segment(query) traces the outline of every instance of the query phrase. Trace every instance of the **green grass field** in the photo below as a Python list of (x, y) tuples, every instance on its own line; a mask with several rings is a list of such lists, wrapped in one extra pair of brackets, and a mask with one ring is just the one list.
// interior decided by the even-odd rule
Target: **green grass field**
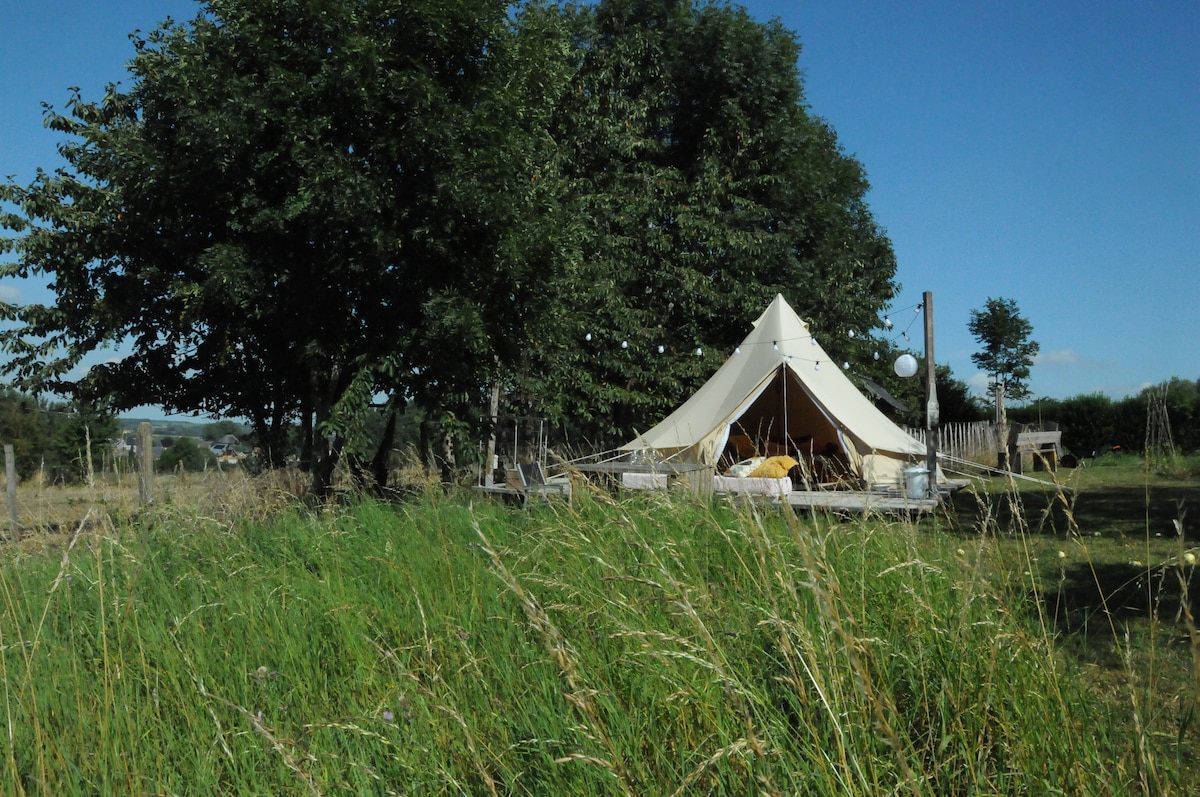
[(397, 505), (352, 500), (315, 514), (271, 496), (265, 509), (239, 481), (227, 508), (209, 483), (199, 507), (178, 495), (151, 510), (95, 505), (88, 524), (6, 547), (0, 575), (0, 673), (4, 686), (3, 794), (480, 794), (484, 795), (899, 794), (1186, 794), (1197, 775), (1197, 640), (1191, 616), (1195, 523), (1185, 515), (1200, 485), (1149, 475), (1135, 462), (1059, 474), (1060, 485), (982, 483), (920, 521), (874, 517), (845, 519), (658, 495), (621, 500), (579, 489), (573, 502), (519, 510), (475, 497), (434, 494)]

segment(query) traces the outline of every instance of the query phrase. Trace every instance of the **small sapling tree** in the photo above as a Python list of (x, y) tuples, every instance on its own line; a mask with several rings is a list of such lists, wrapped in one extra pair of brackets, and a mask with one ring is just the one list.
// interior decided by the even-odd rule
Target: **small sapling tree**
[(1005, 399), (1023, 400), (1030, 395), (1028, 381), (1033, 361), (1041, 346), (1029, 338), (1033, 325), (1020, 314), (1015, 300), (1000, 298), (989, 298), (982, 310), (971, 310), (968, 329), (982, 346), (982, 350), (971, 355), (972, 362), (989, 375), (989, 389), (994, 393), (997, 425), (1006, 426)]

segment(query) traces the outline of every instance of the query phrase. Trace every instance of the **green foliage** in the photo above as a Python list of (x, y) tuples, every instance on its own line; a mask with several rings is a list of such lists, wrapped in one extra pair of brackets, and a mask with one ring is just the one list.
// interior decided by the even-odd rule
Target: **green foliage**
[(45, 471), (52, 481), (76, 481), (87, 473), (87, 453), (90, 447), (93, 470), (104, 468), (106, 456), (111, 456), (111, 444), (117, 433), (117, 419), (111, 415), (81, 403), (67, 403), (34, 398), (11, 389), (0, 390), (0, 443), (13, 444), (18, 478), (27, 479), (40, 471)]
[(1200, 481), (1200, 454), (1193, 454), (1189, 456), (1177, 455), (1166, 459), (1161, 463), (1160, 474), (1172, 478), (1193, 480)]
[[(837, 356), (861, 360), (866, 342), (849, 340), (846, 329), (869, 329), (894, 292), (895, 254), (866, 205), (866, 170), (843, 151), (831, 126), (806, 107), (795, 34), (733, 6), (686, 0), (615, 0), (566, 6), (486, 0), (438, 3), (355, 2), (222, 0), (203, 4), (198, 18), (136, 38), (127, 89), (114, 84), (98, 102), (73, 94), (64, 112), (49, 110), (46, 125), (65, 137), (63, 169), (41, 172), (30, 186), (0, 185), (0, 197), (18, 209), (2, 218), (17, 258), (1, 275), (44, 278), (57, 294), (52, 305), (3, 308), (6, 371), (23, 386), (86, 398), (249, 419), (267, 460), (282, 461), (298, 428), (300, 458), (322, 493), (346, 447), (362, 459), (384, 399), (386, 419), (414, 404), (430, 416), (478, 417), (491, 382), (505, 377), (506, 411), (573, 421), (591, 439), (621, 437), (661, 416), (709, 374), (775, 293), (783, 292)], [(75, 378), (81, 358), (104, 345), (130, 348), (131, 355)]]
[(201, 428), (200, 436), (206, 440), (217, 440), (227, 435), (232, 435), (241, 438), (246, 436), (246, 431), (239, 423), (229, 420), (222, 420), (212, 423), (206, 424)]
[(551, 317), (527, 350), (525, 364), (509, 396), (514, 404), (575, 425), (591, 439), (618, 438), (657, 419), (707, 377), (747, 331), (749, 324), (779, 292), (820, 332), (836, 340), (831, 353), (841, 356), (847, 328), (869, 329), (894, 289), (895, 256), (865, 205), (868, 184), (862, 166), (842, 151), (831, 126), (805, 108), (796, 36), (775, 23), (757, 23), (740, 7), (705, 3), (607, 1), (567, 8), (578, 67), (555, 121), (553, 136), (562, 143), (563, 200), (576, 220), (570, 230), (579, 255), (551, 288), (563, 312)]
[(1165, 404), (1167, 412), (1167, 418), (1175, 447), (1181, 453), (1200, 453), (1200, 380), (1192, 381), (1174, 377), (1165, 383), (1144, 389), (1139, 394), (1139, 398), (1144, 402), (1154, 398), (1161, 398)]
[(1064, 447), (1078, 456), (1090, 456), (1108, 451), (1117, 445), (1123, 451), (1142, 452), (1146, 444), (1151, 400), (1160, 400), (1165, 403), (1167, 420), (1172, 441), (1178, 454), (1185, 455), (1200, 452), (1200, 383), (1177, 378), (1143, 389), (1138, 395), (1115, 400), (1101, 394), (1088, 394), (1062, 399), (1041, 398), (1035, 403), (1010, 411), (1014, 420), (1024, 423), (1034, 423), (1044, 420), (1057, 422), (1062, 430)]
[(1029, 339), (1033, 325), (1020, 314), (1015, 300), (989, 297), (983, 310), (971, 310), (968, 328), (983, 348), (978, 352), (971, 355), (972, 362), (989, 375), (989, 388), (996, 392), (998, 420), (1004, 423), (1004, 400), (1008, 398), (1019, 401), (1029, 397), (1028, 381), (1033, 360), (1041, 345)]
[(11, 390), (4, 390), (0, 397), (0, 441), (13, 444), (18, 474), (21, 479), (28, 478), (39, 467), (43, 451), (48, 448), (50, 417), (47, 413), (48, 407), (42, 402)]
[(215, 466), (216, 458), (209, 449), (197, 443), (193, 438), (182, 437), (175, 440), (169, 447), (165, 448), (156, 463), (156, 470), (163, 472), (171, 472), (181, 467), (184, 471), (196, 472)]
[[(394, 2), (210, 2), (188, 26), (166, 26), (137, 41), (127, 92), (111, 85), (99, 103), (72, 96), (66, 113), (48, 112), (47, 125), (70, 139), (61, 148), (66, 165), (26, 186), (0, 185), (0, 197), (20, 209), (4, 216), (18, 260), (1, 273), (46, 278), (57, 294), (52, 306), (5, 307), (7, 371), (23, 385), (81, 396), (107, 396), (118, 409), (143, 404), (249, 418), (271, 459), (299, 417), (320, 489), (326, 487), (343, 439), (329, 440), (329, 420), (360, 414), (363, 397), (378, 392), (458, 403), (494, 368), (488, 342), (518, 335), (524, 318), (499, 301), (552, 251), (535, 241), (554, 220), (538, 211), (550, 202), (531, 179), (545, 165), (543, 125), (565, 70), (563, 40), (544, 22), (532, 39), (518, 39), (509, 3), (498, 0), (409, 4), (399, 17)], [(83, 355), (105, 345), (125, 345), (133, 354), (76, 379), (71, 374)]]

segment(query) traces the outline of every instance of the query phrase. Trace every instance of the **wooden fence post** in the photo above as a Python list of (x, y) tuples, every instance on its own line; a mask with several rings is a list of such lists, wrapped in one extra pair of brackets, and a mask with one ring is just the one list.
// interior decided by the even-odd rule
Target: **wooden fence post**
[(14, 448), (12, 444), (5, 444), (4, 449), (6, 476), (6, 493), (10, 524), (8, 538), (14, 541), (19, 538), (19, 525), (16, 498), (17, 478)]
[(85, 436), (85, 469), (88, 486), (91, 490), (95, 488), (95, 478), (94, 467), (92, 459), (92, 446), (90, 432), (90, 426), (85, 424), (84, 428)]
[(138, 476), (139, 500), (141, 504), (146, 505), (153, 503), (153, 472), (154, 464), (152, 448), (152, 425), (147, 422), (143, 422), (138, 425), (137, 433), (138, 457), (139, 464)]

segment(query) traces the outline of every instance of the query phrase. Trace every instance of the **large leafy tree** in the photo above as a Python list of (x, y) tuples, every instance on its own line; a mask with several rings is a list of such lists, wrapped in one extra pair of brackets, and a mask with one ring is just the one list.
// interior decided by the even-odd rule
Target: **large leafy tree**
[(682, 0), (605, 0), (564, 10), (573, 34), (578, 68), (554, 129), (562, 148), (563, 194), (577, 221), (574, 244), (580, 254), (555, 289), (563, 312), (529, 349), (516, 397), (551, 416), (576, 418), (592, 435), (617, 438), (653, 421), (703, 379), (735, 345), (776, 292), (782, 292), (841, 356), (854, 344), (844, 332), (876, 325), (879, 311), (893, 295), (895, 262), (891, 246), (864, 204), (868, 185), (861, 165), (842, 151), (831, 127), (809, 111), (803, 95), (796, 37), (775, 22), (756, 23), (742, 8)]
[[(5, 218), (18, 258), (6, 273), (47, 277), (57, 297), (49, 306), (6, 307), (8, 372), (29, 388), (110, 400), (116, 408), (145, 404), (249, 418), (268, 454), (280, 450), (286, 429), (298, 420), (316, 488), (323, 489), (348, 437), (367, 420), (371, 405), (385, 398), (384, 444), (395, 429), (395, 410), (414, 399), (426, 415), (483, 406), (486, 384), (518, 364), (509, 392), (517, 404), (560, 418), (581, 417), (586, 432), (618, 436), (651, 421), (708, 373), (775, 292), (782, 292), (814, 325), (836, 357), (850, 353), (846, 329), (868, 329), (894, 292), (895, 257), (865, 205), (866, 175), (804, 101), (795, 36), (775, 23), (757, 24), (740, 8), (682, 0), (611, 0), (560, 9), (487, 0), (388, 2), (381, 0), (209, 0), (189, 26), (169, 24), (137, 43), (128, 92), (114, 85), (99, 103), (74, 96), (65, 113), (49, 112), (48, 126), (67, 135), (65, 167), (26, 186), (0, 185), (0, 195), (21, 209)], [(84, 356), (111, 344), (129, 348), (127, 358), (78, 375)]]
[(982, 347), (980, 351), (971, 355), (972, 362), (989, 376), (989, 388), (994, 392), (997, 424), (1006, 425), (1005, 399), (1022, 400), (1030, 396), (1028, 381), (1034, 359), (1041, 346), (1030, 339), (1032, 323), (1022, 316), (1015, 300), (1002, 298), (989, 298), (982, 309), (971, 311), (968, 324), (969, 330)]
[[(69, 138), (59, 149), (67, 164), (53, 173), (39, 172), (31, 186), (0, 185), (0, 196), (20, 209), (3, 217), (18, 257), (3, 273), (46, 278), (55, 294), (54, 304), (4, 308), (7, 372), (25, 387), (87, 398), (106, 397), (116, 409), (151, 403), (171, 409), (249, 418), (268, 454), (278, 451), (288, 427), (299, 420), (316, 489), (324, 490), (349, 430), (381, 394), (394, 404), (435, 393), (469, 402), (471, 391), (506, 353), (492, 342), (518, 340), (526, 319), (496, 297), (519, 301), (529, 271), (549, 269), (553, 247), (537, 237), (554, 222), (536, 178), (550, 140), (542, 131), (566, 65), (554, 15), (530, 12), (528, 36), (517, 37), (518, 16), (506, 0), (384, 2), (380, 0), (209, 0), (189, 25), (166, 24), (136, 44), (127, 91), (113, 84), (98, 103), (73, 95), (65, 113), (47, 111), (47, 125)], [(106, 346), (125, 347), (128, 357), (78, 375), (84, 357)]]

